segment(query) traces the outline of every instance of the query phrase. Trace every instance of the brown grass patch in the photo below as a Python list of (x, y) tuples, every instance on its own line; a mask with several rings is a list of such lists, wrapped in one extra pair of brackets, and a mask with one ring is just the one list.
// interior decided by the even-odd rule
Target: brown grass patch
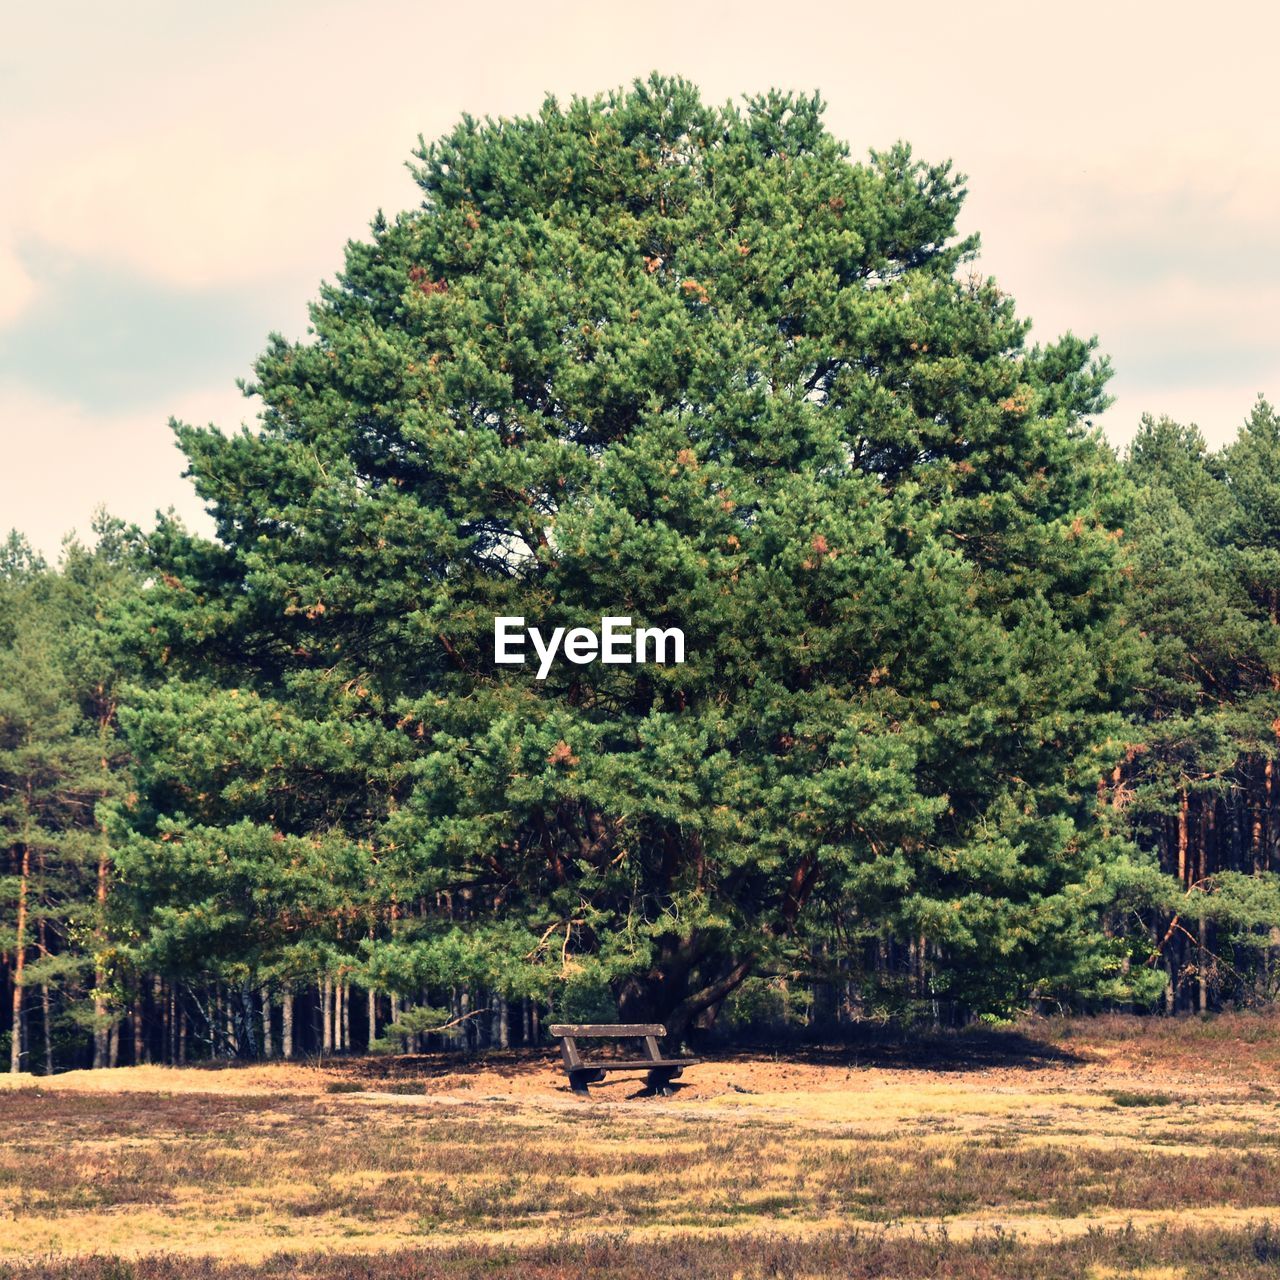
[[(616, 1238), (655, 1264), (640, 1269), (652, 1280), (684, 1262), (713, 1277), (725, 1256), (755, 1258), (740, 1274), (776, 1255), (819, 1276), (839, 1249), (855, 1276), (867, 1257), (895, 1258), (893, 1275), (1127, 1275), (1185, 1265), (1173, 1256), (1142, 1258), (1122, 1238), (1129, 1221), (1140, 1234), (1183, 1239), (1192, 1261), (1216, 1241), (1239, 1276), (1261, 1274), (1245, 1255), (1267, 1218), (1280, 1219), (1280, 1091), (1267, 1084), (1280, 1057), (1242, 1018), (1216, 1029), (1189, 1023), (1194, 1044), (1149, 1062), (1131, 1020), (1035, 1025), (1007, 1043), (1040, 1045), (1024, 1065), (995, 1051), (1000, 1038), (941, 1038), (917, 1066), (894, 1044), (805, 1051), (794, 1063), (735, 1053), (694, 1068), (674, 1099), (639, 1099), (639, 1079), (613, 1078), (584, 1105), (544, 1055), (506, 1054), (464, 1065), (453, 1059), (400, 1058), (184, 1071), (155, 1067), (0, 1081), (0, 1260), (24, 1280), (78, 1257), (92, 1277), (96, 1254), (138, 1261), (119, 1275), (164, 1276), (173, 1256), (266, 1266), (282, 1250), (299, 1251), (269, 1274), (327, 1276), (313, 1251), (351, 1256), (352, 1275), (409, 1275), (430, 1246), (430, 1274), (472, 1275), (458, 1258), (488, 1257), (493, 1275), (533, 1274), (552, 1265), (549, 1240), (563, 1241), (563, 1276), (574, 1276)], [(1017, 1270), (1053, 1262), (1042, 1241), (1084, 1241), (1104, 1227), (1111, 1244), (1073, 1246), (1073, 1271)], [(1257, 1056), (1215, 1074), (1201, 1070), (1216, 1043), (1253, 1046)], [(917, 1236), (945, 1221), (949, 1252), (927, 1254)], [(1160, 1045), (1170, 1032), (1146, 1022)]]

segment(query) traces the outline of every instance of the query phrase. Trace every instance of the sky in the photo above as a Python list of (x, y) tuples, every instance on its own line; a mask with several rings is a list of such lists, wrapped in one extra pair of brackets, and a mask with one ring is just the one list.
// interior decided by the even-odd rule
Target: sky
[(418, 137), (442, 135), (460, 117), (535, 113), (545, 96), (601, 93), (657, 70), (690, 78), (716, 103), (773, 87), (822, 92), (829, 126), (859, 156), (905, 138), (925, 160), (952, 159), (969, 180), (961, 231), (982, 233), (982, 263), (1034, 323), (1033, 340), (1094, 333), (1116, 368), (1103, 429), (1122, 447), (1145, 411), (1197, 423), (1214, 446), (1232, 438), (1259, 392), (1280, 401), (1280, 101), (1275, 88), (1280, 6), (1260, 3), (935, 3), (669, 3), (452, 3), (226, 0), (214, 5), (46, 0), (6, 6), (0, 55), (0, 532), (15, 526), (51, 559), (69, 530), (86, 534), (96, 505), (144, 526), (167, 507), (208, 528), (168, 429), (169, 417), (233, 429), (257, 412), (237, 389), (272, 330), (302, 338), (310, 301), (379, 208), (391, 213), (419, 203), (405, 164)]

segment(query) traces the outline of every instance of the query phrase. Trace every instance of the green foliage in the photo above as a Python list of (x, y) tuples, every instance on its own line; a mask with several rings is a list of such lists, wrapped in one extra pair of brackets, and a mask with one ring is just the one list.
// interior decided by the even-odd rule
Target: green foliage
[(1267, 956), (1280, 916), (1276, 871), (1280, 854), (1280, 821), (1272, 779), (1280, 723), (1280, 418), (1261, 398), (1232, 444), (1211, 454), (1197, 429), (1145, 418), (1124, 465), (1139, 494), (1131, 527), (1132, 619), (1143, 646), (1134, 707), (1139, 724), (1114, 796), (1137, 842), (1158, 857), (1173, 879), (1149, 886), (1145, 916), (1158, 944), (1155, 954), (1177, 985), (1183, 972), (1200, 980), (1209, 972), (1219, 993), (1241, 999), (1275, 996)]
[[(24, 1006), (31, 1003), (25, 992), (38, 989), (51, 1004), (47, 1040), (60, 1040), (91, 1019), (80, 1004), (95, 968), (104, 976), (110, 949), (97, 896), (100, 861), (110, 859), (97, 811), (100, 802), (122, 794), (126, 781), (114, 723), (119, 667), (107, 618), (136, 586), (137, 541), (119, 522), (101, 514), (95, 522), (96, 547), (91, 551), (72, 541), (65, 546), (59, 571), (53, 571), (14, 533), (0, 552), (0, 948), (11, 955), (14, 974), (21, 968)], [(11, 1066), (37, 1066), (35, 1048), (11, 1037)]]
[(372, 1042), (371, 1048), (383, 1052), (404, 1052), (414, 1037), (439, 1031), (449, 1026), (451, 1022), (449, 1011), (425, 1006), (416, 1006), (403, 1011), (398, 1018), (386, 1025), (381, 1036)]
[(1120, 1090), (1110, 1091), (1109, 1096), (1115, 1105), (1122, 1108), (1141, 1107), (1163, 1107), (1171, 1105), (1177, 1100), (1171, 1096), (1163, 1093)]

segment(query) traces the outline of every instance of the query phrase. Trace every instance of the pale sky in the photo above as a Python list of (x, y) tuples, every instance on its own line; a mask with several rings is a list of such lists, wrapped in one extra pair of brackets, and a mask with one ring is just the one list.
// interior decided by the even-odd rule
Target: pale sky
[(15, 525), (51, 557), (68, 529), (87, 530), (95, 504), (145, 525), (170, 504), (196, 525), (203, 520), (166, 426), (169, 415), (233, 428), (255, 412), (235, 389), (273, 328), (298, 338), (319, 281), (337, 270), (346, 238), (363, 236), (374, 213), (415, 206), (419, 195), (404, 166), (418, 135), (439, 136), (465, 111), (479, 116), (535, 113), (548, 90), (562, 98), (614, 88), (656, 70), (689, 77), (716, 103), (773, 87), (822, 92), (829, 125), (859, 156), (905, 137), (927, 161), (950, 158), (970, 179), (962, 230), (982, 232), (983, 263), (1035, 323), (1033, 339), (1096, 333), (1117, 369), (1105, 430), (1123, 444), (1144, 410), (1198, 423), (1212, 444), (1231, 439), (1259, 391), (1280, 400), (1280, 7), (1262, 3), (912, 3), (535, 3), (282, 2), (5, 3), (0, 51), (0, 533)]

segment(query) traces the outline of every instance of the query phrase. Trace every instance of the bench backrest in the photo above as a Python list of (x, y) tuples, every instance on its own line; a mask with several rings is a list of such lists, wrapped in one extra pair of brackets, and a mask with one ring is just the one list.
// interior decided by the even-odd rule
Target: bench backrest
[(557, 1038), (571, 1037), (576, 1038), (621, 1038), (666, 1037), (666, 1027), (659, 1024), (552, 1024), (549, 1028), (550, 1035)]

